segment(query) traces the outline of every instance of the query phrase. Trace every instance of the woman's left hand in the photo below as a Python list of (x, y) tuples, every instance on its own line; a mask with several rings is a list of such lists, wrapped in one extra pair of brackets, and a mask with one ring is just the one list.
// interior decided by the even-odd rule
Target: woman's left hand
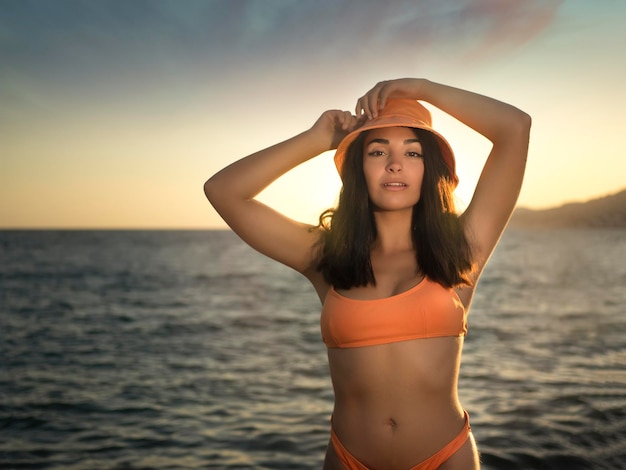
[(369, 119), (377, 117), (379, 111), (385, 106), (386, 102), (389, 98), (420, 99), (421, 89), (425, 80), (414, 78), (399, 79), (383, 81), (378, 83), (357, 101), (356, 112), (357, 116), (365, 115)]

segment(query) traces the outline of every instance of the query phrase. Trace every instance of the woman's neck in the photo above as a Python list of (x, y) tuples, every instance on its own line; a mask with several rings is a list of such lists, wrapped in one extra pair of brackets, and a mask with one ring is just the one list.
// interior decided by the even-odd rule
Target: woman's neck
[(392, 253), (408, 251), (414, 249), (411, 235), (412, 210), (406, 211), (396, 211), (392, 212), (376, 211), (374, 214), (377, 232), (377, 237), (374, 243), (373, 249), (382, 253)]

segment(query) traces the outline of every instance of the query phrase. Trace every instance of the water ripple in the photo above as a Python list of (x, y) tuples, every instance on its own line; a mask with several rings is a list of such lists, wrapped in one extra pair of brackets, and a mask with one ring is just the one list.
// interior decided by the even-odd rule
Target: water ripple
[[(0, 267), (0, 358), (0, 467), (39, 469), (153, 469), (210, 468), (320, 469), (326, 446), (333, 400), (324, 347), (319, 333), (319, 302), (303, 277), (255, 253), (227, 232), (50, 232), (0, 232), (0, 245), (7, 249)], [(507, 232), (485, 273), (472, 308), (460, 379), (460, 397), (469, 411), (485, 469), (626, 469), (626, 326), (624, 281), (626, 277), (626, 238), (623, 231)], [(579, 275), (584, 261), (586, 276)]]

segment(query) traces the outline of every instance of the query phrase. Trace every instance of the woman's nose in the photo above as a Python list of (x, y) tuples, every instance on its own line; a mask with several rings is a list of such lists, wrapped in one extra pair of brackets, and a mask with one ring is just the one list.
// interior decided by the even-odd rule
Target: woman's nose
[(392, 154), (389, 158), (387, 165), (387, 171), (391, 172), (392, 173), (396, 173), (402, 170), (402, 166), (401, 162), (399, 158)]

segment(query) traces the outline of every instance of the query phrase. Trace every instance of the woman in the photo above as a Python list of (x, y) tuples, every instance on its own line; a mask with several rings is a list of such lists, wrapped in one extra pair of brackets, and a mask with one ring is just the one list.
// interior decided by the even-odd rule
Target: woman
[[(400, 79), (379, 83), (357, 101), (356, 115), (336, 110), (326, 111), (310, 129), (286, 141), (235, 162), (209, 179), (204, 186), (206, 195), (220, 215), (243, 240), (262, 253), (302, 273), (311, 281), (323, 305), (321, 323), (335, 395), (331, 432), (324, 468), (387, 469), (478, 469), (478, 454), (466, 414), (457, 397), (457, 383), (463, 339), (467, 330), (466, 320), (477, 281), (514, 208), (523, 179), (531, 120), (526, 113), (494, 99), (421, 79)], [(323, 214), (318, 227), (292, 221), (253, 198), (274, 180), (304, 161), (336, 147), (335, 161), (344, 182), (337, 209)], [(453, 153), (444, 138), (430, 127), (430, 114), (417, 100), (429, 102), (489, 139), (493, 145), (468, 208), (459, 216), (455, 214), (451, 194), (457, 183)]]

